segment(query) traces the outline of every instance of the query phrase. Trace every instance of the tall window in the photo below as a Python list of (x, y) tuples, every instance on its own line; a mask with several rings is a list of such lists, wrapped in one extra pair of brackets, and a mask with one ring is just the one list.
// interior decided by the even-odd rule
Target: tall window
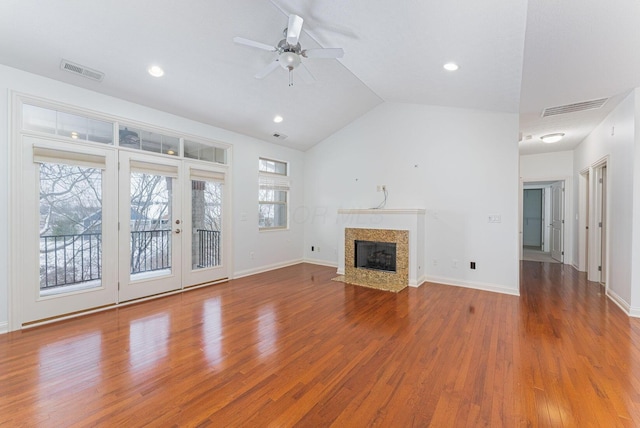
[(281, 229), (286, 229), (288, 226), (288, 195), (289, 189), (288, 168), (288, 164), (285, 162), (262, 158), (259, 158), (259, 218), (258, 222), (260, 230)]

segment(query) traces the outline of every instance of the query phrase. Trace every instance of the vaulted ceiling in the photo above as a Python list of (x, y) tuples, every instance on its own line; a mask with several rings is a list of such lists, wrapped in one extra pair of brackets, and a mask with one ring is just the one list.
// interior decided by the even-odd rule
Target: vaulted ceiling
[[(384, 101), (479, 109), (519, 114), (522, 134), (521, 154), (571, 149), (581, 141), (632, 88), (640, 87), (640, 2), (633, 0), (511, 0), (446, 0), (424, 1), (355, 0), (347, 2), (276, 0), (269, 1), (171, 0), (112, 0), (105, 2), (70, 0), (3, 0), (0, 6), (0, 63), (262, 139), (304, 151)], [(276, 53), (233, 43), (235, 35), (274, 46), (281, 40), (291, 12), (303, 17), (302, 48), (343, 47), (343, 59), (302, 59), (314, 79), (303, 80), (301, 71), (293, 70), (294, 86), (288, 87), (289, 73), (280, 67), (261, 80), (253, 76), (276, 58)], [(609, 99), (601, 109), (541, 118), (543, 109), (601, 98)], [(62, 58), (105, 74), (100, 83), (60, 69)], [(567, 138), (553, 146), (540, 143), (539, 136), (555, 132), (564, 132)], [(146, 71), (154, 63), (166, 70), (162, 78), (153, 78)], [(460, 70), (448, 73), (442, 65), (454, 61)], [(272, 122), (276, 114), (285, 118), (280, 124)], [(285, 139), (273, 137), (274, 133), (286, 135)]]

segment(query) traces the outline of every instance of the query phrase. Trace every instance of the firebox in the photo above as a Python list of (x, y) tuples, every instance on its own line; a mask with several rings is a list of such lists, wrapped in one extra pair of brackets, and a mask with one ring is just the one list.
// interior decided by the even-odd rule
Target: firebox
[(396, 272), (396, 243), (386, 242), (378, 242), (359, 240), (354, 240), (354, 264), (355, 268), (360, 268), (392, 272)]

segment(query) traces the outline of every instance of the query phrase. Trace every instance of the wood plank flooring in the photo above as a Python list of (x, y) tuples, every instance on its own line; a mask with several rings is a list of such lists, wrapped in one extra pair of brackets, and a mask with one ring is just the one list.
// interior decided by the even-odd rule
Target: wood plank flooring
[(20, 427), (151, 426), (395, 427), (640, 426), (640, 320), (629, 318), (605, 296), (599, 285), (585, 281), (585, 276), (564, 265), (522, 261), (521, 298), (437, 284), (427, 284), (395, 294), (331, 281), (336, 269), (302, 264), (136, 305), (0, 336), (0, 426)]

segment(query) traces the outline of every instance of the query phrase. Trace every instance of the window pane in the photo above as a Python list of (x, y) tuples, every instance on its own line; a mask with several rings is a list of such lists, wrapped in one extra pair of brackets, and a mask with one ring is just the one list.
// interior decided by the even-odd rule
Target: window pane
[(285, 204), (267, 204), (261, 203), (259, 206), (259, 228), (283, 228), (287, 227), (287, 208)]
[(264, 202), (286, 202), (287, 196), (287, 192), (285, 191), (271, 189), (265, 188), (260, 188), (259, 193), (259, 201)]
[(57, 134), (63, 136), (83, 140), (87, 139), (88, 118), (63, 112), (57, 112)]
[(280, 175), (287, 175), (287, 163), (285, 162), (277, 161), (263, 158), (259, 158), (259, 171), (263, 172), (267, 172)]
[(171, 209), (173, 178), (160, 175), (132, 172), (131, 177), (130, 252), (131, 259), (130, 266), (132, 279), (137, 279), (136, 275), (152, 272), (165, 274), (171, 272), (171, 238), (172, 214)]
[(185, 140), (184, 143), (184, 157), (223, 164), (227, 164), (226, 153), (226, 149), (203, 144), (196, 142)]
[(222, 224), (222, 187), (221, 183), (216, 182), (192, 180), (192, 270), (215, 266), (221, 265), (221, 252), (220, 252)]
[(56, 111), (35, 106), (24, 104), (23, 107), (23, 129), (51, 134), (56, 134)]
[(140, 144), (141, 140), (139, 131), (133, 129), (129, 129), (128, 127), (120, 125), (119, 130), (119, 145), (123, 147), (129, 148), (140, 149)]
[(114, 144), (114, 127), (112, 122), (107, 122), (99, 120), (93, 119), (88, 119), (88, 127), (87, 140), (89, 141), (106, 144)]
[(101, 283), (102, 251), (102, 203), (101, 199), (102, 187), (102, 173), (100, 169), (52, 163), (41, 163), (40, 171), (40, 295), (47, 295), (81, 289), (99, 287)]

